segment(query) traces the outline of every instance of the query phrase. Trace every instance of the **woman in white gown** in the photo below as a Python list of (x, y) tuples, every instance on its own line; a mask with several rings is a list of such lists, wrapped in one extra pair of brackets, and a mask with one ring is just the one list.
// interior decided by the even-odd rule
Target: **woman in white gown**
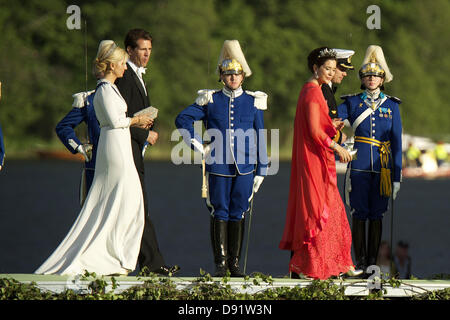
[(98, 145), (95, 175), (85, 202), (73, 226), (63, 241), (48, 259), (34, 273), (39, 274), (66, 274), (71, 275), (82, 274), (86, 270), (100, 275), (127, 274), (135, 269), (139, 252), (144, 223), (144, 205), (140, 182), (132, 154), (129, 126), (148, 128), (153, 122), (146, 116), (126, 117), (127, 106), (114, 83), (116, 77), (122, 77), (126, 67), (127, 53), (110, 40), (105, 40), (100, 43), (95, 63), (95, 72), (102, 77), (98, 82), (94, 100), (94, 107), (101, 129)]

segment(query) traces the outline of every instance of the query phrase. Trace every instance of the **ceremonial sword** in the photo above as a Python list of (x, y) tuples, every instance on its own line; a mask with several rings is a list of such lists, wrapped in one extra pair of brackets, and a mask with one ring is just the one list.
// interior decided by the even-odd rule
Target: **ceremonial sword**
[(393, 238), (394, 218), (394, 169), (393, 156), (391, 155), (390, 159), (392, 172), (391, 175), (391, 182), (392, 186), (391, 193), (391, 211), (390, 232), (390, 261), (391, 259), (390, 268), (390, 275), (392, 279), (393, 277), (394, 266), (393, 245)]
[(252, 220), (253, 202), (255, 194), (253, 191), (251, 202), (250, 205), (249, 216), (249, 220), (247, 229), (247, 233), (246, 246), (244, 258), (244, 265), (243, 272), (245, 275), (246, 271), (248, 254), (248, 250), (250, 234), (251, 224)]

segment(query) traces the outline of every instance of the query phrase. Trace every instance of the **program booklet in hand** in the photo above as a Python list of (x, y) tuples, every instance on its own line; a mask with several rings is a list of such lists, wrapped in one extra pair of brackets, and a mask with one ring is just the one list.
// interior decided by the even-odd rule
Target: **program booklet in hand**
[(151, 106), (150, 106), (135, 113), (134, 116), (142, 115), (145, 114), (147, 115), (153, 120), (157, 118), (158, 110), (158, 109)]

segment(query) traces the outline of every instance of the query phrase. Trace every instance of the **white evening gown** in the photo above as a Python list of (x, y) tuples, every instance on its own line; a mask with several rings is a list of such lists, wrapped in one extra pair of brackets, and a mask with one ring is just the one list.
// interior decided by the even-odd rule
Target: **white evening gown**
[(34, 273), (39, 274), (63, 274), (74, 275), (84, 273), (84, 269), (99, 275), (123, 274), (134, 270), (136, 266), (144, 224), (144, 205), (141, 185), (132, 154), (129, 126), (131, 119), (126, 117), (127, 106), (116, 86), (103, 79), (98, 82), (106, 82), (97, 89), (94, 100), (94, 107), (101, 129), (98, 145), (95, 175), (89, 192), (80, 213), (66, 237), (53, 253)]

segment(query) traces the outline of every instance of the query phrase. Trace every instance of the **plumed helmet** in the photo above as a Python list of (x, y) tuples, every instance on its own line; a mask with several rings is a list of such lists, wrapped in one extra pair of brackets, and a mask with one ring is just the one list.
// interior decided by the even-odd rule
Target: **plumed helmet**
[(385, 79), (384, 81), (385, 83), (390, 82), (393, 78), (393, 76), (388, 68), (381, 46), (372, 45), (367, 48), (365, 57), (363, 61), (362, 65), (359, 71), (359, 76), (361, 80), (363, 77), (372, 75), (379, 76)]
[(244, 55), (241, 48), (238, 40), (225, 40), (219, 56), (218, 63), (216, 71), (219, 74), (238, 74), (243, 72), (245, 75), (245, 77), (249, 77), (252, 73), (248, 65)]

